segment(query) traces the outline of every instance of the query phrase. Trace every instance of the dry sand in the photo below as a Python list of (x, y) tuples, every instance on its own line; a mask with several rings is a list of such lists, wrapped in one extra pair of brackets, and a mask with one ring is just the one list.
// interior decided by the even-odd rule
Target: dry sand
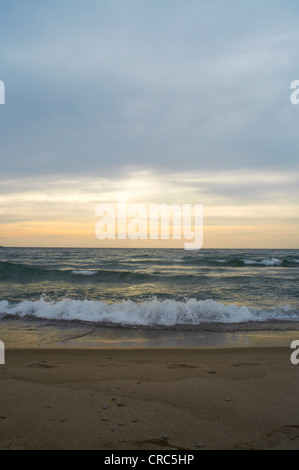
[(298, 400), (299, 366), (291, 365), (289, 348), (264, 348), (212, 350), (38, 350), (12, 350), (6, 352), (6, 365), (0, 366), (0, 449), (55, 449), (156, 450), (243, 449), (299, 449), (299, 407)]

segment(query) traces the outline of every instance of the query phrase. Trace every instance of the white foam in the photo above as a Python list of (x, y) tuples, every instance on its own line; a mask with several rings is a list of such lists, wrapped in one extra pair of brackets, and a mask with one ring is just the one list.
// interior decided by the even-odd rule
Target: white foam
[(269, 309), (255, 308), (248, 306), (239, 306), (235, 304), (226, 304), (209, 299), (204, 301), (192, 299), (184, 301), (167, 300), (161, 301), (155, 298), (141, 303), (125, 300), (120, 303), (110, 304), (102, 301), (76, 300), (66, 298), (57, 302), (49, 301), (43, 297), (38, 301), (23, 301), (18, 304), (11, 304), (6, 301), (0, 301), (0, 316), (14, 316), (22, 318), (32, 316), (40, 319), (55, 320), (82, 321), (94, 323), (108, 323), (117, 325), (148, 326), (198, 325), (205, 322), (216, 323), (240, 323), (252, 321), (259, 322), (271, 320), (299, 320), (299, 311), (287, 306), (273, 307)]
[(73, 269), (72, 274), (77, 275), (89, 276), (97, 274), (98, 271), (81, 270), (74, 270)]
[(281, 261), (279, 259), (275, 258), (270, 258), (272, 259), (266, 259), (260, 262), (260, 264), (262, 264), (268, 266), (277, 266), (281, 264)]
[(265, 259), (261, 261), (252, 260), (244, 259), (243, 261), (245, 265), (249, 265), (256, 264), (268, 266), (277, 266), (281, 264), (281, 262), (279, 259), (275, 258), (270, 258), (272, 259)]

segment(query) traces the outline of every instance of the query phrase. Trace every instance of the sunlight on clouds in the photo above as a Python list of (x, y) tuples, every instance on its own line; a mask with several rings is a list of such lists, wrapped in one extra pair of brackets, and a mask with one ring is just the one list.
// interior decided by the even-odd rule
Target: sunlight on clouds
[[(265, 247), (269, 246), (288, 247), (298, 245), (298, 200), (295, 196), (298, 185), (298, 178), (295, 174), (285, 173), (227, 173), (178, 174), (160, 175), (145, 171), (131, 173), (121, 178), (108, 179), (84, 178), (74, 180), (22, 181), (15, 181), (3, 188), (0, 195), (1, 237), (0, 244), (31, 246), (39, 245), (68, 246), (107, 246), (107, 241), (100, 242), (95, 236), (94, 231), (97, 220), (95, 216), (95, 208), (102, 203), (116, 203), (120, 197), (125, 198), (127, 203), (158, 204), (204, 204), (204, 247)], [(136, 239), (135, 246), (159, 246), (158, 240), (155, 244)], [(168, 246), (174, 247), (181, 246), (179, 241), (169, 241)], [(117, 241), (114, 246), (120, 246), (121, 241)]]

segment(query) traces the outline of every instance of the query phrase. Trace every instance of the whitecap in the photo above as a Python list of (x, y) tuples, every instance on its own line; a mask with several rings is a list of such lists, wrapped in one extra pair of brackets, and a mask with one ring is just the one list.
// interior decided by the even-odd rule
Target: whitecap
[(119, 303), (108, 303), (101, 301), (65, 299), (58, 301), (50, 301), (43, 297), (39, 301), (24, 300), (18, 304), (13, 304), (6, 301), (0, 301), (0, 316), (12, 316), (24, 318), (30, 316), (41, 319), (54, 320), (83, 321), (92, 323), (134, 326), (163, 326), (168, 327), (178, 325), (198, 325), (202, 323), (240, 323), (253, 321), (262, 322), (273, 320), (299, 321), (299, 312), (289, 305), (274, 307), (266, 309), (249, 306), (240, 306), (236, 304), (227, 304), (211, 299), (204, 300), (188, 299), (184, 301), (151, 299), (140, 303), (129, 300), (124, 300)]

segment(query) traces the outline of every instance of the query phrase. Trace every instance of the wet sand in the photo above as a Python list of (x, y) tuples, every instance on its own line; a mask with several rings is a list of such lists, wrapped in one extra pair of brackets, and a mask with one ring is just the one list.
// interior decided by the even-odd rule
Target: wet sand
[(255, 348), (210, 349), (86, 350), (56, 349), (6, 350), (6, 365), (0, 365), (0, 449), (46, 449), (165, 450), (246, 449), (299, 449), (299, 415), (298, 392), (299, 366), (292, 365), (290, 361), (291, 350), (286, 347), (259, 347)]

